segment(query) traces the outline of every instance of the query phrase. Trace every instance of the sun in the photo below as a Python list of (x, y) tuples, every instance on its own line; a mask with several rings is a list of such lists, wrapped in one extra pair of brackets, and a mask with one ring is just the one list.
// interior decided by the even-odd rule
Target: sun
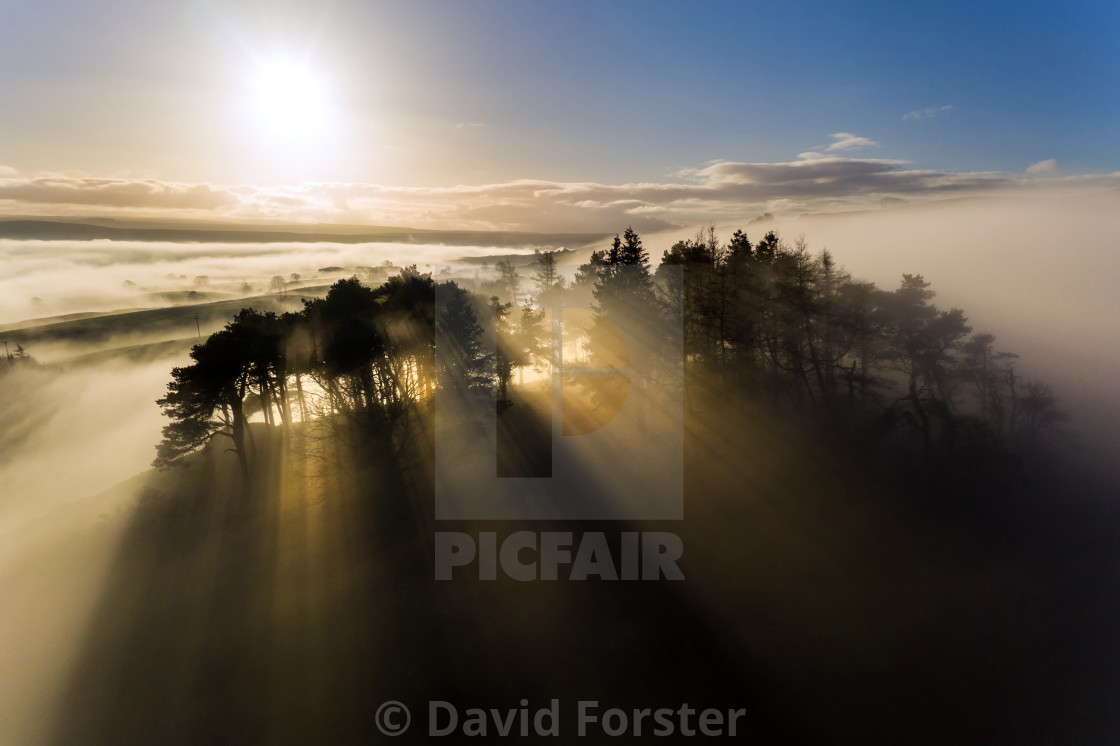
[(326, 134), (331, 122), (332, 106), (328, 79), (306, 62), (281, 59), (257, 62), (248, 80), (248, 106), (256, 132), (291, 143), (301, 141), (308, 143)]
[[(331, 180), (353, 160), (354, 146), (359, 119), (354, 110), (353, 88), (344, 68), (329, 64), (330, 60), (306, 52), (292, 53), (277, 52), (270, 55), (251, 53), (227, 80), (231, 83), (231, 134), (235, 132), (230, 163), (248, 178), (273, 182), (312, 180)], [(361, 118), (360, 125), (369, 131), (368, 118)]]

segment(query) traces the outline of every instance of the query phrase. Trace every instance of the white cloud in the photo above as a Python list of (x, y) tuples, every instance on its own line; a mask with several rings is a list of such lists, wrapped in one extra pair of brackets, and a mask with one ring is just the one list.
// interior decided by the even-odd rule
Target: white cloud
[(18, 172), (15, 168), (8, 166), (0, 165), (0, 177), (14, 176), (18, 174)]
[(1031, 175), (1048, 174), (1055, 173), (1057, 170), (1057, 163), (1056, 159), (1051, 158), (1032, 164), (1026, 169), (1026, 173)]
[(909, 120), (921, 120), (930, 118), (942, 112), (948, 111), (953, 109), (953, 105), (946, 105), (938, 107), (929, 107), (922, 109), (909, 112), (903, 115), (901, 119), (904, 121)]
[(861, 147), (877, 145), (878, 143), (867, 138), (854, 135), (850, 133), (841, 132), (839, 133), (834, 133), (830, 135), (835, 141), (824, 150), (829, 151), (835, 151), (844, 150), (857, 147)]

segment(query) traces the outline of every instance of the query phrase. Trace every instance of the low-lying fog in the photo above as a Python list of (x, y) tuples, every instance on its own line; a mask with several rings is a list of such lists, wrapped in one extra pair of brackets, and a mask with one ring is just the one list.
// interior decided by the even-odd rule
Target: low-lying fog
[[(1120, 339), (1120, 190), (1103, 193), (1033, 197), (953, 200), (865, 212), (808, 216), (786, 221), (761, 221), (747, 226), (727, 225), (716, 228), (725, 242), (739, 226), (755, 241), (772, 227), (788, 242), (803, 234), (813, 252), (827, 247), (854, 277), (873, 281), (883, 290), (897, 287), (903, 273), (922, 274), (937, 293), (934, 301), (941, 309), (963, 308), (975, 333), (987, 332), (996, 335), (996, 349), (1021, 354), (1016, 371), (1053, 386), (1065, 410), (1073, 417), (1068, 427), (1092, 464), (1120, 477)], [(681, 231), (647, 238), (652, 258), (688, 232)]]
[(260, 244), (119, 242), (107, 240), (79, 241), (24, 241), (0, 239), (0, 330), (17, 322), (66, 314), (167, 305), (167, 295), (179, 302), (192, 302), (184, 295), (193, 292), (208, 297), (237, 297), (272, 292), (271, 278), (278, 276), (298, 287), (329, 281), (390, 261), (401, 265), (416, 264), (423, 270), (467, 256), (502, 254), (498, 248), (386, 243), (360, 244), (308, 243), (264, 243)]
[(942, 307), (964, 308), (975, 331), (995, 333), (999, 349), (1021, 354), (1018, 371), (1051, 384), (1073, 419), (1069, 425), (1094, 463), (1120, 475), (1116, 460), (1120, 435), (1120, 260), (1120, 191), (1076, 198), (964, 201), (886, 211), (877, 215), (805, 220), (804, 233), (817, 247), (828, 245), (853, 272), (884, 287), (895, 287), (902, 272), (922, 273), (938, 293), (935, 301)]
[[(1075, 198), (958, 200), (858, 213), (809, 216), (794, 220), (717, 227), (724, 242), (740, 226), (755, 240), (773, 226), (789, 242), (803, 234), (813, 251), (827, 247), (852, 274), (890, 290), (904, 272), (921, 274), (932, 283), (940, 307), (963, 307), (975, 331), (991, 332), (997, 336), (997, 348), (1021, 354), (1020, 372), (1054, 385), (1088, 451), (1102, 461), (1113, 450), (1120, 413), (1120, 342), (1115, 287), (1120, 277), (1120, 194), (1115, 192)], [(182, 362), (196, 328), (189, 312), (173, 332), (112, 328), (109, 337), (95, 343), (27, 345), (27, 352), (41, 361), (56, 364), (49, 375), (11, 377), (0, 390), (0, 535), (63, 503), (96, 493), (147, 468), (162, 425), (154, 400), (163, 394), (170, 367)], [(379, 264), (418, 264), (422, 271), (458, 259), (518, 252), (493, 248), (398, 244), (161, 244), (101, 241), (0, 241), (0, 340), (22, 326), (20, 320), (86, 312), (227, 300), (278, 293), (272, 279), (280, 275), (288, 288), (321, 286), (355, 273), (376, 279)], [(179, 339), (181, 343), (133, 355), (76, 364), (66, 358), (138, 342)], [(694, 235), (695, 227), (643, 236), (654, 264), (673, 242)], [(217, 319), (200, 329), (204, 334), (220, 325)]]

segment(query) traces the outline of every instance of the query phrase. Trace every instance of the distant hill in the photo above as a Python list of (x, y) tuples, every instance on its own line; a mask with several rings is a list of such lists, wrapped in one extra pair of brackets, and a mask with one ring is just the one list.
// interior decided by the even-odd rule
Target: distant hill
[(546, 233), (491, 231), (443, 231), (395, 227), (315, 224), (307, 225), (286, 224), (276, 225), (224, 223), (136, 221), (99, 219), (0, 218), (0, 238), (31, 240), (108, 240), (188, 243), (197, 242), (254, 243), (419, 243), (467, 246), (534, 247), (547, 248), (584, 245), (602, 239), (606, 233)]

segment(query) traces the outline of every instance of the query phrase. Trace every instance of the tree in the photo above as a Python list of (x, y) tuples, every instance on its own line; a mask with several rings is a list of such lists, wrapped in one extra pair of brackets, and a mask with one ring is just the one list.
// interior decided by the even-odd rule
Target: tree
[(622, 242), (618, 249), (618, 264), (643, 268), (648, 275), (649, 257), (638, 235), (632, 228), (628, 227), (624, 232)]
[(781, 247), (781, 242), (777, 235), (774, 231), (769, 231), (757, 244), (754, 251), (754, 256), (761, 264), (770, 264), (778, 257)]
[(278, 411), (282, 423), (286, 428), (291, 422), (287, 388), (288, 375), (284, 341), (285, 327), (274, 312), (261, 313), (250, 308), (240, 310), (229, 327), (237, 332), (245, 345), (244, 351), (249, 369), (250, 386), (256, 386), (256, 395), (265, 423), (269, 425), (275, 424), (275, 416)]
[(538, 372), (546, 369), (551, 364), (552, 346), (551, 330), (547, 325), (546, 308), (535, 308), (531, 298), (525, 301), (521, 308), (521, 313), (516, 334), (517, 345), (522, 362), (521, 371), (528, 365), (532, 365)]
[(803, 239), (799, 239), (793, 249), (778, 251), (773, 260), (772, 297), (768, 298), (767, 311), (763, 318), (767, 346), (766, 350), (773, 365), (791, 375), (793, 390), (799, 402), (806, 397), (812, 402), (816, 401), (813, 385), (808, 376), (815, 372), (814, 360), (817, 356), (815, 320), (818, 312), (816, 292), (819, 268)]
[(921, 275), (904, 274), (900, 288), (884, 297), (883, 309), (890, 319), (889, 334), (895, 363), (906, 379), (906, 392), (898, 401), (905, 419), (920, 432), (927, 461), (932, 463), (935, 426), (951, 421), (952, 413), (952, 395), (950, 369), (962, 338), (972, 330), (960, 308), (943, 312), (929, 302), (935, 294)]
[(543, 252), (535, 249), (534, 254), (535, 267), (534, 274), (534, 282), (538, 298), (543, 298), (555, 288), (561, 285), (562, 278), (559, 273), (554, 252), (550, 250)]
[(681, 280), (678, 297), (671, 297), (677, 287), (675, 283), (662, 290), (671, 296), (663, 296), (671, 307), (679, 305), (683, 314), (685, 354), (689, 359), (706, 364), (718, 364), (723, 360), (730, 309), (727, 280), (725, 271), (726, 251), (719, 243), (713, 225), (698, 232), (694, 239), (679, 241), (663, 254), (657, 276), (663, 275), (665, 267), (680, 267)]
[(380, 305), (373, 290), (361, 284), (356, 277), (336, 281), (325, 298), (309, 302), (305, 309), (315, 337), (319, 354), (316, 367), (320, 383), (327, 392), (333, 409), (368, 428), (379, 428), (384, 422), (382, 387), (387, 383), (376, 375), (376, 363), (386, 352), (388, 344), (378, 323)]
[(762, 288), (760, 282), (759, 263), (750, 240), (742, 230), (736, 230), (727, 247), (724, 268), (727, 301), (728, 305), (725, 339), (730, 348), (729, 355), (743, 373), (753, 373), (756, 364), (757, 332), (761, 307)]
[(591, 287), (600, 282), (605, 278), (610, 264), (606, 250), (594, 250), (591, 254), (588, 262), (578, 267), (574, 278), (574, 286), (578, 288)]
[(621, 238), (617, 234), (609, 250), (602, 254), (593, 253), (590, 269), (596, 276), (596, 283), (593, 291), (597, 312), (604, 315), (613, 314), (617, 316), (626, 313), (641, 315), (653, 313), (655, 303), (648, 256), (637, 233), (629, 226)]
[(523, 364), (522, 355), (510, 326), (509, 319), (512, 303), (502, 303), (496, 295), (490, 299), (490, 309), (493, 314), (495, 337), (494, 370), (498, 388), (497, 393), (497, 405), (499, 412), (511, 404), (508, 395), (508, 384), (515, 370)]
[(423, 394), (431, 392), (434, 382), (435, 330), (435, 285), (430, 274), (421, 274), (415, 265), (410, 265), (388, 279), (373, 292), (380, 306), (378, 318), (382, 334), (391, 344), (386, 359), (387, 369), (399, 388), (401, 400), (410, 403)]
[(866, 404), (876, 396), (883, 382), (878, 372), (889, 355), (883, 332), (885, 321), (879, 309), (879, 302), (884, 293), (871, 282), (848, 279), (838, 289), (836, 325), (841, 345), (847, 354), (843, 361), (847, 367), (843, 375), (846, 385), (849, 402), (854, 407), (857, 403)]
[(440, 288), (447, 299), (438, 315), (437, 324), (441, 341), (438, 351), (438, 384), (441, 388), (457, 390), (461, 393), (488, 391), (493, 381), (493, 357), (483, 349), (483, 329), (477, 318), (468, 292), (453, 282), (447, 282)]
[(971, 383), (978, 403), (978, 416), (993, 427), (998, 433), (1003, 430), (1005, 424), (1007, 389), (1008, 380), (1006, 368), (1009, 361), (1019, 358), (1016, 354), (995, 351), (994, 347), (995, 337), (990, 334), (975, 334), (962, 347), (963, 356), (960, 362), (960, 375), (966, 382)]
[(734, 262), (744, 262), (753, 258), (753, 247), (747, 235), (741, 230), (736, 230), (733, 234), (727, 248), (729, 261)]
[(249, 384), (250, 366), (243, 332), (230, 324), (224, 329), (211, 335), (204, 343), (194, 346), (190, 353), (193, 364), (174, 368), (167, 392), (157, 403), (172, 421), (163, 427), (163, 440), (159, 443), (153, 466), (162, 469), (183, 464), (185, 457), (201, 449), (216, 436), (228, 437), (232, 443), (231, 451), (236, 454), (244, 481), (249, 482), (250, 473), (246, 443), (246, 420), (243, 403)]
[(520, 276), (516, 269), (511, 262), (503, 259), (496, 262), (495, 267), (496, 277), (494, 284), (502, 298), (511, 299), (515, 297), (518, 291), (520, 282)]

